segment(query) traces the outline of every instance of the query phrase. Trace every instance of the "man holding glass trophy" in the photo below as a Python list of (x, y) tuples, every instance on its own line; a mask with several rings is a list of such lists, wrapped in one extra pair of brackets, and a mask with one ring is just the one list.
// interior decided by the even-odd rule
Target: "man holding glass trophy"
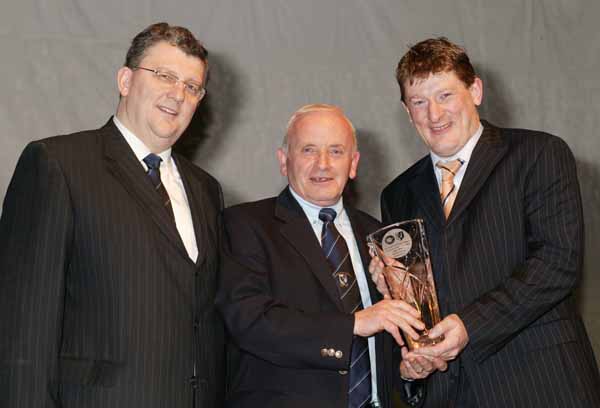
[[(566, 144), (557, 137), (537, 131), (499, 128), (479, 119), (477, 108), (483, 99), (483, 86), (463, 49), (444, 38), (424, 40), (413, 46), (400, 60), (397, 71), (403, 105), (430, 153), (399, 176), (384, 189), (381, 198), (382, 217), (385, 224), (416, 220), (391, 226), (370, 236), (371, 245), (378, 254), (370, 264), (370, 273), (382, 293), (418, 304), (427, 327), (423, 337), (409, 343), (413, 350), (405, 356), (421, 355), (440, 358), (450, 362), (445, 373), (416, 365), (412, 379), (424, 379), (426, 390), (425, 407), (600, 407), (600, 382), (596, 361), (574, 298), (574, 292), (581, 273), (583, 250), (583, 224), (581, 202), (574, 157)], [(421, 226), (426, 231), (429, 245), (415, 255), (410, 253), (422, 234)], [(443, 320), (438, 322), (437, 304)]]
[[(402, 300), (382, 299), (366, 273), (370, 259), (366, 242), (367, 234), (379, 228), (380, 224), (370, 216), (348, 205), (341, 197), (347, 182), (356, 176), (359, 158), (354, 127), (339, 107), (315, 104), (302, 107), (290, 119), (282, 147), (277, 152), (281, 173), (290, 183), (279, 196), (229, 208), (223, 213), (226, 236), (217, 305), (222, 312), (239, 357), (227, 401), (228, 407), (297, 407), (328, 408), (391, 407), (391, 384), (398, 375), (398, 367), (392, 358), (393, 341), (403, 345), (400, 329), (408, 333), (407, 338), (416, 339), (424, 324), (417, 319), (419, 313)], [(424, 399), (419, 383), (401, 388), (405, 400), (412, 406), (419, 406)], [(429, 369), (446, 369), (444, 360), (413, 355), (414, 363)], [(407, 358), (401, 368), (404, 376), (410, 376)]]

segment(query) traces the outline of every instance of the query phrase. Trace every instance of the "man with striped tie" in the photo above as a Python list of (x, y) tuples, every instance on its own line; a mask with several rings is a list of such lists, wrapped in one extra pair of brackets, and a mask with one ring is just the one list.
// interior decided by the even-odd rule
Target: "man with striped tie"
[(219, 250), (222, 195), (218, 181), (171, 149), (187, 127), (204, 95), (208, 66), (206, 50), (188, 29), (157, 22), (136, 35), (115, 80), (120, 96), (116, 114), (102, 128), (32, 142), (24, 149), (5, 197), (0, 227), (0, 406), (4, 408), (60, 407), (65, 408), (213, 408), (221, 406), (224, 392), (224, 329), (214, 305)]
[[(463, 49), (444, 38), (424, 40), (413, 46), (401, 59), (397, 69), (402, 101), (411, 121), (431, 152), (399, 176), (384, 189), (380, 200), (384, 224), (414, 218), (424, 219), (429, 239), (433, 268), (443, 320), (431, 330), (430, 337), (444, 335), (445, 339), (437, 345), (420, 349), (416, 353), (443, 358), (450, 363), (447, 372), (430, 372), (427, 367), (413, 366), (412, 378), (427, 378), (425, 407), (561, 407), (600, 407), (600, 382), (596, 361), (574, 298), (574, 293), (581, 273), (583, 244), (583, 221), (575, 161), (567, 145), (557, 137), (537, 131), (499, 128), (480, 120), (477, 109), (483, 98), (483, 86)], [(375, 260), (370, 269), (379, 289), (386, 293), (381, 281), (381, 265)]]
[[(240, 355), (228, 397), (229, 407), (277, 407), (346, 408), (390, 406), (390, 390), (393, 372), (391, 351), (393, 339), (402, 345), (399, 327), (413, 335), (422, 325), (415, 310), (402, 301), (381, 299), (365, 274), (369, 259), (365, 236), (379, 227), (379, 223), (367, 214), (344, 204), (342, 193), (347, 181), (355, 177), (359, 160), (354, 127), (338, 107), (327, 105), (307, 105), (298, 110), (290, 119), (282, 147), (277, 152), (282, 175), (287, 177), (289, 184), (279, 196), (230, 208), (225, 211), (224, 218), (227, 239), (224, 245), (223, 264), (217, 302)], [(422, 394), (414, 392), (412, 403), (416, 405), (422, 401)], [(430, 361), (420, 357), (422, 364), (431, 366)]]

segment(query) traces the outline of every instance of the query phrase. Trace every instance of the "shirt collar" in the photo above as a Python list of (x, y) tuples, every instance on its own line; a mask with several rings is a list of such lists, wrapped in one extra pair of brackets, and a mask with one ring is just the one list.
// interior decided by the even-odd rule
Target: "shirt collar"
[(451, 161), (455, 159), (461, 159), (465, 164), (469, 162), (470, 158), (475, 147), (482, 134), (483, 130), (483, 126), (480, 122), (478, 129), (462, 148), (462, 149), (453, 155), (448, 157), (442, 157), (436, 154), (432, 150), (430, 153), (431, 158), (434, 164), (439, 161), (446, 162)]
[[(116, 115), (112, 117), (115, 124), (133, 151), (139, 161), (143, 163), (144, 167), (147, 168), (143, 160), (147, 155), (151, 153), (150, 149), (132, 132), (118, 119)], [(157, 154), (162, 158), (164, 165), (170, 164), (171, 160), (171, 155), (172, 149), (168, 147), (168, 149)]]
[(335, 210), (337, 214), (336, 221), (342, 222), (346, 217), (344, 208), (343, 203), (343, 199), (341, 196), (337, 203), (331, 206), (323, 207), (311, 203), (304, 199), (298, 194), (294, 190), (290, 185), (289, 187), (290, 191), (292, 195), (297, 201), (311, 222), (315, 220), (319, 220), (319, 213), (322, 208), (331, 208)]

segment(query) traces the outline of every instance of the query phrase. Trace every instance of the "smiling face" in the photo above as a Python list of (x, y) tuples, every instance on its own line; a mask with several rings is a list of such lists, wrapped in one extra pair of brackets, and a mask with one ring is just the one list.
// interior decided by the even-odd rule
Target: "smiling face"
[(348, 178), (353, 179), (356, 175), (360, 155), (357, 151), (352, 129), (345, 118), (340, 113), (333, 111), (315, 111), (301, 115), (288, 133), (288, 142), (287, 149), (281, 148), (277, 151), (281, 174), (287, 177), (290, 185), (295, 192), (308, 202), (323, 207), (334, 205), (341, 197)]
[[(180, 82), (173, 84), (164, 83), (155, 77), (154, 73), (140, 69), (135, 70), (128, 67), (122, 67), (119, 71), (117, 77), (121, 98), (117, 112), (118, 119), (141, 140), (154, 153), (160, 153), (173, 145), (188, 126), (201, 98), (193, 97), (184, 90), (184, 84)], [(205, 65), (199, 58), (188, 55), (176, 47), (166, 42), (160, 42), (146, 50), (139, 66), (151, 69), (156, 69), (173, 74), (181, 80), (203, 84), (205, 77)]]
[(429, 149), (441, 157), (449, 157), (458, 152), (476, 132), (480, 123), (477, 108), (482, 102), (482, 84), (480, 79), (476, 78), (471, 86), (467, 87), (464, 82), (459, 79), (453, 71), (430, 74), (427, 78), (414, 80), (412, 85), (406, 82), (404, 84), (406, 102), (405, 107), (418, 132)]

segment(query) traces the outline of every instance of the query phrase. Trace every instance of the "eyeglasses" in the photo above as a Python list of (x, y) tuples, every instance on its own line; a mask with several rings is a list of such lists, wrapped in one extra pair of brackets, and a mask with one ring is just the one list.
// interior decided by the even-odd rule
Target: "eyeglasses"
[(137, 66), (131, 68), (134, 70), (139, 69), (147, 71), (152, 72), (159, 81), (172, 86), (178, 84), (179, 82), (183, 83), (185, 92), (186, 92), (191, 96), (196, 98), (201, 99), (205, 96), (206, 92), (205, 88), (201, 85), (197, 83), (188, 81), (183, 81), (178, 78), (175, 74), (157, 69), (153, 69)]

